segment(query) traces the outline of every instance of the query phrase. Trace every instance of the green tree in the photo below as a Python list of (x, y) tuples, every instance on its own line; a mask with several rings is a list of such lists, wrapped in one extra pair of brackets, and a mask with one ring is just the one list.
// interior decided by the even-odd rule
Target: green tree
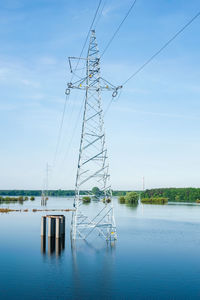
[(92, 190), (92, 194), (96, 197), (100, 197), (101, 196), (101, 192), (99, 188), (97, 187), (93, 187)]
[(84, 203), (87, 204), (85, 203), (90, 203), (91, 202), (91, 198), (89, 196), (86, 196), (82, 197), (83, 204)]
[(120, 196), (118, 199), (119, 203), (121, 204), (125, 204), (125, 197), (124, 196)]
[(125, 203), (127, 204), (131, 204), (138, 203), (138, 193), (134, 192), (129, 192), (127, 193), (126, 194), (125, 199)]

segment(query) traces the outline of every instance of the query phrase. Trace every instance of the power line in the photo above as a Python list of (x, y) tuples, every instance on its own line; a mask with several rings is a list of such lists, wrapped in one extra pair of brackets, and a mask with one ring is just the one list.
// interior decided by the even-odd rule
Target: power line
[(103, 56), (112, 42), (118, 32), (128, 16), (132, 10), (135, 5), (137, 0), (134, 0), (131, 6), (123, 19), (119, 25), (114, 33), (110, 39), (101, 55), (101, 57)]
[(158, 55), (174, 40), (176, 39), (176, 37), (180, 35), (192, 22), (200, 16), (200, 12), (198, 12), (195, 16), (180, 29), (176, 34), (161, 47), (157, 52), (153, 55), (139, 68), (123, 83), (123, 86), (130, 80), (134, 77), (143, 69)]
[[(64, 119), (66, 108), (67, 101), (68, 97), (67, 96), (64, 103), (63, 110), (61, 120), (59, 128), (58, 136), (56, 144), (56, 147), (54, 155), (53, 166), (54, 166), (56, 161), (58, 150), (58, 149), (60, 142), (61, 136), (64, 120)], [(84, 43), (81, 51), (79, 56), (80, 58), (85, 48), (89, 35), (95, 21), (100, 7), (102, 2), (102, 0), (99, 1), (99, 2), (96, 10), (91, 24), (89, 28), (89, 30)], [(80, 59), (79, 59), (75, 68), (75, 72), (77, 68), (79, 63)], [(73, 73), (71, 79), (72, 82), (73, 77)]]
[(54, 155), (53, 166), (54, 166), (56, 161), (58, 149), (60, 142), (61, 136), (63, 125), (64, 119), (66, 108), (67, 100), (69, 99), (69, 95), (66, 95), (65, 102), (64, 100), (64, 105), (62, 113), (61, 121), (60, 123), (58, 137), (56, 145), (56, 149)]
[(78, 121), (79, 121), (83, 107), (84, 107), (84, 101), (82, 101), (82, 104), (78, 113), (75, 123), (75, 125), (72, 132), (70, 140), (68, 146), (67, 151), (65, 153), (64, 158), (62, 164), (62, 166), (65, 161), (68, 155), (70, 149), (72, 145), (73, 140), (75, 135), (76, 130), (79, 123)]
[(103, 14), (103, 11), (106, 4), (107, 0), (105, 0), (102, 6), (101, 11), (99, 15), (97, 20), (96, 21), (94, 25), (94, 28), (95, 30)]
[(118, 99), (112, 97), (107, 106), (105, 110), (104, 111), (104, 116), (105, 116), (109, 109), (111, 105), (114, 100), (114, 98), (116, 102), (120, 97), (122, 92), (122, 89), (121, 89), (117, 97), (117, 98)]
[(80, 60), (80, 56), (81, 57), (86, 45), (88, 39), (92, 28), (95, 21), (100, 7), (102, 2), (102, 0), (99, 1), (99, 2), (96, 10), (91, 24), (89, 28), (89, 30), (87, 34), (86, 38), (81, 51), (79, 57), (79, 58), (76, 65), (75, 70), (75, 72), (77, 68)]

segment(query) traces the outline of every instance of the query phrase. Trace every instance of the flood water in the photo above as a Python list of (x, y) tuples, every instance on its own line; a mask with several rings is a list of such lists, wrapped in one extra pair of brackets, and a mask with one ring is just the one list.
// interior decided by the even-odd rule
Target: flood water
[[(99, 237), (88, 242), (78, 241), (75, 245), (71, 245), (70, 236), (70, 230), (71, 212), (65, 212), (66, 220), (66, 229), (65, 244), (53, 246), (46, 240), (46, 250), (40, 236), (40, 228), (41, 216), (47, 214), (43, 212), (17, 212), (6, 214), (0, 214), (0, 299), (143, 299), (200, 299), (200, 205), (175, 204), (161, 205), (139, 205), (135, 208), (119, 204), (115, 198), (114, 202), (118, 236), (116, 243), (108, 244)], [(72, 199), (56, 198), (49, 198), (46, 208), (72, 208)], [(1, 205), (0, 207), (21, 208), (41, 208), (40, 197), (33, 201), (27, 201), (23, 204)], [(89, 204), (90, 210), (95, 210), (97, 203)]]

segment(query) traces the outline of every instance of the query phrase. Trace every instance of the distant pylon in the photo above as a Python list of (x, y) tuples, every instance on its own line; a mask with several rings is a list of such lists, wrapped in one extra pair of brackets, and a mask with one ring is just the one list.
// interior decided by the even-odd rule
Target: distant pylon
[(47, 203), (44, 201), (48, 200), (49, 190), (48, 192), (49, 186), (48, 188), (49, 182), (49, 176), (50, 166), (48, 163), (46, 164), (45, 175), (44, 184), (42, 192), (42, 197), (41, 201), (42, 200), (41, 204), (44, 205), (44, 203)]
[(143, 192), (145, 189), (145, 177), (143, 176), (142, 180)]
[[(86, 58), (81, 58), (69, 57), (69, 61), (71, 72), (75, 73), (77, 68), (78, 62), (73, 69), (73, 63), (80, 60), (85, 62), (86, 76), (73, 83), (68, 83), (68, 87), (65, 94), (69, 94), (71, 89), (77, 89), (85, 91), (84, 110), (83, 116), (81, 137), (75, 188), (74, 208), (75, 210), (72, 215), (72, 220), (71, 229), (72, 239), (86, 239), (94, 232), (102, 236), (107, 240), (117, 239), (112, 196), (112, 192), (110, 183), (110, 179), (108, 159), (107, 149), (105, 143), (105, 137), (103, 116), (102, 101), (101, 97), (102, 91), (112, 91), (112, 96), (115, 97), (122, 86), (116, 87), (100, 76), (100, 60), (98, 48), (94, 29), (91, 33), (88, 52)], [(81, 193), (81, 190), (87, 190), (89, 195), (93, 197), (91, 191), (93, 187), (97, 187), (98, 194), (95, 198), (98, 202), (96, 205), (96, 209), (95, 213), (89, 210), (88, 206), (84, 205)]]

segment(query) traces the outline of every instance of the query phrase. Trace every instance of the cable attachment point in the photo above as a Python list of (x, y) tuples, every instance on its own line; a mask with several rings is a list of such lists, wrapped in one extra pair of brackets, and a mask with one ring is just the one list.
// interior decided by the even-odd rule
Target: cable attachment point
[(117, 93), (117, 88), (112, 94), (112, 96), (113, 98), (117, 96), (118, 92)]
[(112, 96), (113, 98), (117, 96), (118, 92), (118, 89), (121, 89), (123, 86), (122, 85), (117, 87), (116, 88), (112, 94)]
[(70, 89), (68, 87), (65, 91), (65, 94), (68, 95), (70, 94)]
[(69, 89), (73, 87), (72, 83), (71, 82), (67, 84), (67, 85)]

